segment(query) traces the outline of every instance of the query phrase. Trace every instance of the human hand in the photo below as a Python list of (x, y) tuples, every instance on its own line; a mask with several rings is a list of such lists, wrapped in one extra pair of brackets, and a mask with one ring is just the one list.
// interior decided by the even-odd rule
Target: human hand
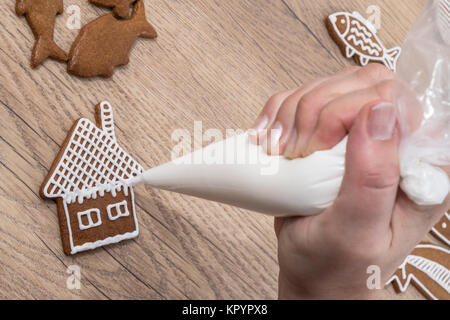
[[(348, 135), (345, 174), (340, 192), (333, 205), (317, 216), (310, 217), (280, 218), (275, 219), (275, 229), (278, 240), (278, 254), (280, 267), (279, 284), (279, 298), (305, 299), (376, 298), (378, 292), (367, 288), (367, 268), (373, 264), (381, 269), (380, 284), (384, 284), (415, 246), (450, 207), (450, 197), (440, 206), (420, 207), (411, 202), (399, 188), (398, 145), (399, 137), (392, 97), (393, 74), (382, 66), (370, 65), (365, 68), (349, 68), (332, 77), (318, 80), (301, 88), (278, 94), (270, 99), (258, 120), (268, 119), (265, 127), (270, 129), (267, 135), (261, 130), (258, 140), (261, 144), (265, 139), (273, 142), (267, 148), (269, 153), (284, 154), (293, 158), (332, 147)], [(270, 130), (279, 127), (283, 128), (281, 134)]]

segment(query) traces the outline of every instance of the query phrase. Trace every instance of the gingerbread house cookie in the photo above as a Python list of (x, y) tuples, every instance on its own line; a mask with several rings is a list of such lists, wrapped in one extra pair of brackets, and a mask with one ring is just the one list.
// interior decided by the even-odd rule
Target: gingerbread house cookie
[(56, 200), (64, 253), (68, 255), (133, 238), (138, 236), (138, 221), (136, 216), (133, 189), (130, 181), (144, 171), (141, 165), (121, 148), (115, 138), (112, 107), (105, 101), (96, 106), (96, 124), (87, 119), (82, 118), (75, 122), (41, 187), (40, 193), (43, 198)]

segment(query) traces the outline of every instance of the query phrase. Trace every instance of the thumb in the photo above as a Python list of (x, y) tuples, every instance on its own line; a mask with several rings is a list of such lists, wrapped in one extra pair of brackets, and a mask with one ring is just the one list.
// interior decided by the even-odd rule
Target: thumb
[(372, 103), (362, 109), (356, 119), (348, 137), (345, 172), (340, 193), (334, 204), (336, 211), (335, 219), (347, 226), (351, 225), (367, 233), (370, 229), (376, 233), (382, 230), (388, 230), (396, 198), (399, 181), (398, 146), (399, 137), (396, 122), (396, 109), (392, 103)]

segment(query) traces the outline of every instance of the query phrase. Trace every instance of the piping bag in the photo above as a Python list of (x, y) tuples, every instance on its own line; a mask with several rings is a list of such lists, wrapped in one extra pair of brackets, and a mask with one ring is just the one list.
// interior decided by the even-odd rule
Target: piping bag
[[(306, 158), (289, 160), (281, 156), (268, 156), (262, 147), (250, 144), (248, 132), (215, 143), (145, 172), (134, 180), (134, 184), (144, 183), (153, 187), (232, 205), (274, 216), (303, 216), (319, 214), (333, 203), (338, 194), (344, 174), (347, 137), (331, 150), (317, 152)], [(400, 153), (401, 188), (411, 200), (420, 205), (434, 205), (443, 203), (450, 189), (449, 177), (439, 166), (450, 165), (450, 90), (449, 86), (450, 64), (449, 38), (450, 28), (448, 13), (445, 9), (450, 0), (429, 2), (410, 31), (403, 46), (403, 53), (398, 62), (396, 84), (394, 90), (394, 102), (398, 111), (398, 120), (401, 132)]]

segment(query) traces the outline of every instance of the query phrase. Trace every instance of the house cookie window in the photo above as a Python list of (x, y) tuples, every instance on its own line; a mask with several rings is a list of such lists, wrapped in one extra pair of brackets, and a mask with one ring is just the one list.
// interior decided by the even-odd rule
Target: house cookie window
[(102, 223), (99, 209), (93, 208), (94, 209), (85, 210), (87, 211), (78, 212), (78, 218), (79, 226), (80, 230), (84, 230), (99, 226)]
[(107, 210), (108, 216), (110, 220), (115, 220), (121, 217), (124, 217), (129, 216), (129, 212), (127, 202), (126, 200), (125, 200), (118, 203), (112, 204), (107, 206)]

